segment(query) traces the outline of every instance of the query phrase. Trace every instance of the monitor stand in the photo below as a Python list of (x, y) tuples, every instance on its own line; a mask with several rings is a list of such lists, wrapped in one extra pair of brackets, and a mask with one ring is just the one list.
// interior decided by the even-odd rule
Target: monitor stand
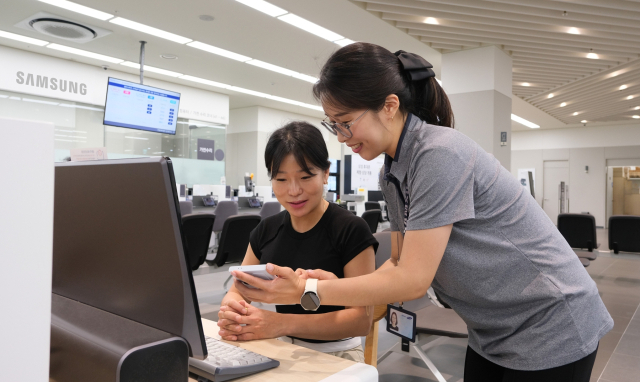
[(63, 382), (89, 381), (96, 382), (175, 382), (188, 382), (188, 364), (189, 350), (187, 342), (182, 338), (62, 296), (52, 293), (51, 339), (50, 354), (50, 381)]

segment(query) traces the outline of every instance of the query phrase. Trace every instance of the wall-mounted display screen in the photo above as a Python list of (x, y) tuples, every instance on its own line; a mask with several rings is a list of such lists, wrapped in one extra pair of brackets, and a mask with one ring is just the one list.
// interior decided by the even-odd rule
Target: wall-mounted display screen
[(121, 127), (175, 135), (176, 131), (176, 124), (180, 101), (180, 93), (170, 91), (113, 78), (109, 78), (108, 83), (104, 117), (104, 124)]

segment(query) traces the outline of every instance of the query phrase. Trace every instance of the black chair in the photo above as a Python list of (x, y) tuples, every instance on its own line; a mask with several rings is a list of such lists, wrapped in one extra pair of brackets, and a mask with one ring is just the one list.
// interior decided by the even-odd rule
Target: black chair
[(609, 231), (608, 235), (609, 241), (609, 249), (612, 249), (616, 255), (620, 251), (633, 252), (640, 252), (640, 216), (611, 216), (609, 219)]
[[(383, 211), (379, 202), (365, 202), (365, 211), (376, 210), (378, 210)], [(379, 222), (382, 223), (386, 220), (383, 219), (382, 212), (380, 215)]]
[(577, 214), (567, 213), (558, 215), (558, 229), (570, 246), (575, 249), (587, 249), (588, 252), (580, 251), (576, 253), (578, 257), (594, 261), (597, 257), (597, 253), (593, 252), (593, 248), (598, 248), (595, 220), (594, 216), (589, 214)]
[(366, 211), (362, 214), (362, 218), (366, 221), (369, 226), (371, 233), (376, 233), (378, 225), (381, 216), (381, 212), (378, 208), (377, 210), (372, 210)]
[(220, 241), (215, 259), (213, 261), (217, 266), (221, 266), (227, 263), (241, 262), (245, 256), (249, 242), (250, 232), (258, 225), (261, 220), (259, 215), (248, 214), (246, 215), (236, 215), (228, 217), (225, 222), (220, 237)]
[(182, 228), (187, 254), (186, 254), (189, 265), (192, 270), (196, 270), (204, 263), (208, 250), (210, 240), (215, 219), (215, 216), (211, 214), (192, 214), (182, 216)]

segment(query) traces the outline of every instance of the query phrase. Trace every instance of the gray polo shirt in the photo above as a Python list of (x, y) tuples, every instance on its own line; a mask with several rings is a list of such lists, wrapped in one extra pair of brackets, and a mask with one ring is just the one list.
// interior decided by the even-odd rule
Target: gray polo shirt
[(595, 351), (599, 341), (613, 326), (613, 322), (600, 297), (596, 286), (571, 248), (534, 199), (500, 163), (469, 138), (454, 129), (427, 124), (410, 114), (394, 159), (388, 157), (381, 173), (380, 183), (387, 204), (392, 229), (402, 231), (404, 224), (406, 191), (410, 200), (406, 230), (422, 230), (453, 224), (452, 233), (432, 285), (442, 299), (458, 313), (468, 326), (470, 347), (485, 358), (504, 367), (520, 370), (540, 370), (564, 365), (580, 359)]

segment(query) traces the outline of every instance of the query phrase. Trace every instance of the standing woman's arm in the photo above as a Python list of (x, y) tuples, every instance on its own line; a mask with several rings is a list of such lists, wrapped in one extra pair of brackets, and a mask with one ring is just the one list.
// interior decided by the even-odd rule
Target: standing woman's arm
[[(329, 280), (319, 280), (318, 285), (318, 293), (323, 305), (367, 306), (399, 301), (407, 301), (423, 297), (432, 282), (447, 245), (452, 228), (452, 224), (441, 227), (423, 230), (407, 231), (398, 267), (384, 267), (371, 274), (347, 279)], [(289, 268), (274, 266), (269, 272), (280, 277), (274, 280), (265, 281), (240, 272), (235, 277), (259, 288), (259, 290), (247, 288), (239, 282), (234, 283), (246, 299), (270, 303), (276, 302), (288, 304), (299, 303), (305, 286), (305, 280), (301, 279)]]

